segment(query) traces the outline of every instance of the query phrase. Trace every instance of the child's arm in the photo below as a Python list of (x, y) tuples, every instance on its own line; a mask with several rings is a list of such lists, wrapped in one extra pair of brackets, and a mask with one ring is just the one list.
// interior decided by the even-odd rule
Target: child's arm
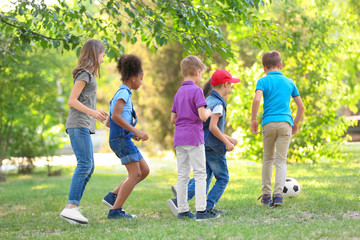
[(257, 118), (256, 120), (257, 115), (261, 100), (263, 93), (263, 91), (261, 90), (256, 90), (255, 96), (253, 100), (252, 107), (251, 122), (250, 127), (253, 134), (257, 135), (258, 133), (258, 125)]
[(71, 107), (92, 117), (96, 119), (101, 122), (105, 121), (107, 117), (108, 114), (106, 112), (98, 110), (94, 110), (87, 107), (81, 103), (78, 99), (82, 91), (86, 85), (86, 83), (87, 82), (79, 80), (81, 81), (76, 81), (73, 86), (72, 90), (69, 97), (68, 103), (69, 107)]
[(206, 109), (205, 106), (201, 106), (203, 107), (199, 107), (198, 110), (199, 117), (204, 123), (211, 115), (211, 111), (210, 109)]
[(171, 123), (174, 124), (176, 123), (177, 115), (176, 113), (172, 112), (171, 115)]
[(231, 151), (234, 149), (234, 145), (230, 142), (226, 135), (221, 132), (217, 125), (219, 118), (220, 118), (220, 114), (212, 114), (210, 119), (210, 123), (209, 128), (210, 132), (217, 138), (224, 143), (227, 151)]
[(227, 139), (235, 146), (236, 146), (238, 142), (237, 141), (236, 139), (225, 134), (224, 134)]
[(108, 116), (106, 120), (105, 126), (106, 125), (109, 129), (110, 127), (110, 117)]
[(112, 114), (111, 120), (112, 120), (121, 127), (133, 133), (134, 133), (134, 135), (138, 137), (142, 140), (144, 141), (148, 140), (148, 136), (146, 133), (139, 130), (134, 127), (130, 124), (121, 116), (125, 103), (126, 102), (122, 99), (118, 99), (120, 100), (117, 100)]
[(303, 114), (305, 109), (303, 102), (300, 96), (297, 96), (293, 98), (297, 106), (297, 111), (296, 116), (293, 123), (292, 134), (296, 134), (296, 133), (298, 129), (298, 125)]

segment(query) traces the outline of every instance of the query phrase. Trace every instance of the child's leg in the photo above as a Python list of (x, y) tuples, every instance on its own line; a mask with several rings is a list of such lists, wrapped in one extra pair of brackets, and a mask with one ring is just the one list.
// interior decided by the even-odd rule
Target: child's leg
[(262, 176), (262, 194), (271, 194), (271, 188), (272, 170), (274, 162), (275, 146), (275, 142), (277, 137), (276, 134), (276, 127), (273, 125), (276, 123), (269, 123), (263, 126), (263, 155)]
[(123, 205), (135, 186), (140, 180), (142, 176), (140, 164), (141, 159), (139, 162), (131, 162), (125, 165), (126, 168), (128, 172), (128, 176), (123, 182), (117, 194), (118, 196), (114, 204), (113, 209), (117, 209), (122, 208)]
[(275, 164), (276, 168), (275, 185), (273, 194), (282, 194), (283, 190), (283, 188), (286, 178), (286, 172), (287, 168), (286, 161), (288, 149), (290, 142), (292, 133), (292, 129), (291, 125), (287, 122), (278, 122), (277, 125), (278, 125), (277, 130), (278, 128), (277, 134), (278, 136), (276, 142)]
[(206, 172), (207, 176), (206, 181), (206, 195), (209, 191), (209, 190), (212, 180), (214, 176), (213, 170), (211, 168), (206, 159)]
[(72, 147), (77, 159), (77, 166), (75, 170), (72, 178), (70, 187), (68, 204), (72, 207), (80, 204), (81, 199), (87, 183), (90, 179), (94, 170), (94, 163), (92, 142), (88, 128), (73, 128), (67, 130), (69, 134)]
[(178, 171), (177, 192), (177, 198), (178, 212), (180, 213), (189, 211), (189, 206), (187, 200), (188, 195), (187, 192), (187, 188), (191, 169), (188, 151), (193, 146), (184, 145), (180, 145), (182, 146), (176, 146), (176, 151), (177, 161)]
[[(150, 171), (150, 170), (145, 160), (143, 159), (139, 160), (139, 161), (141, 172), (141, 177), (138, 183), (145, 179), (148, 175)], [(121, 183), (121, 184), (112, 191), (112, 193), (118, 194), (119, 191), (123, 184), (125, 180)]]
[(216, 181), (213, 187), (210, 191), (208, 195), (206, 208), (209, 209), (213, 208), (214, 206), (218, 201), (222, 195), (226, 187), (229, 180), (229, 177), (227, 164), (226, 160), (225, 155), (221, 155), (217, 153), (214, 151), (207, 151), (206, 154), (206, 160), (207, 164), (210, 168), (214, 175), (216, 179)]
[(191, 179), (190, 180), (188, 186), (188, 200), (192, 199), (195, 195), (195, 179), (193, 178)]
[(192, 148), (189, 152), (190, 163), (191, 163), (193, 170), (195, 181), (195, 205), (196, 211), (205, 211), (206, 209), (206, 166), (205, 153), (205, 149), (203, 144), (200, 144), (198, 147), (194, 146)]

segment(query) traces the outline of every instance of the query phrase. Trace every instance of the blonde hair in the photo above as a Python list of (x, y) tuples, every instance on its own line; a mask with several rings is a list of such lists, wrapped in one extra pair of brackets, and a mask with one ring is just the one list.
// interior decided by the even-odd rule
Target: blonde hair
[(262, 57), (262, 63), (265, 68), (269, 69), (273, 67), (278, 67), (280, 66), (282, 62), (281, 55), (278, 51), (274, 50), (273, 50), (265, 53)]
[(197, 70), (203, 71), (207, 68), (199, 58), (195, 56), (191, 55), (189, 55), (182, 60), (180, 65), (182, 74), (183, 77), (190, 76), (194, 76)]
[(91, 40), (87, 40), (81, 49), (80, 55), (79, 57), (77, 66), (73, 69), (72, 73), (74, 79), (77, 72), (85, 69), (89, 71), (94, 75), (97, 77), (100, 77), (100, 64), (98, 60), (101, 53), (105, 52), (105, 48), (100, 42), (100, 41), (93, 39), (89, 39)]

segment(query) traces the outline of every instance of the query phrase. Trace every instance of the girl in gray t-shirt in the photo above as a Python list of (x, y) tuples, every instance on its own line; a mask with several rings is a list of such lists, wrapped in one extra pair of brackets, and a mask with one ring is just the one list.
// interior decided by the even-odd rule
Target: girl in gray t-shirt
[(87, 224), (88, 220), (80, 212), (78, 207), (87, 183), (90, 179), (94, 170), (93, 146), (90, 135), (95, 133), (95, 124), (96, 120), (103, 122), (107, 117), (107, 113), (96, 109), (96, 92), (97, 86), (95, 76), (100, 77), (100, 66), (103, 61), (105, 50), (104, 46), (97, 40), (91, 39), (86, 41), (81, 50), (77, 65), (73, 71), (74, 84), (68, 102), (70, 109), (66, 122), (66, 131), (69, 135), (72, 148), (77, 159), (77, 166), (72, 177), (69, 194), (68, 203), (61, 213), (60, 216), (72, 224)]

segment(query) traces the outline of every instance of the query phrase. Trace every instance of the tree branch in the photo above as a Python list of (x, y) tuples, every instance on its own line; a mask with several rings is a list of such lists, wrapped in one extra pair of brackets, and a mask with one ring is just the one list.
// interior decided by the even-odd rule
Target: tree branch
[(46, 36), (35, 32), (24, 28), (10, 23), (6, 21), (2, 18), (1, 17), (0, 21), (8, 25), (18, 29), (24, 30), (31, 33), (32, 34), (40, 37), (43, 38), (50, 40), (56, 40), (65, 41), (64, 39), (60, 39), (48, 37)]

